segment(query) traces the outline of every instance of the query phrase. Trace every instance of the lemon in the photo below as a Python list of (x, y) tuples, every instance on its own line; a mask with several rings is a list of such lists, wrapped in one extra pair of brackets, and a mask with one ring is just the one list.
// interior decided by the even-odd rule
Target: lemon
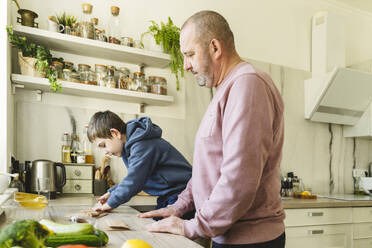
[(305, 196), (309, 196), (312, 194), (308, 191), (304, 191), (300, 194), (302, 195)]
[(136, 239), (132, 239), (128, 240), (123, 244), (121, 248), (152, 248), (152, 246), (151, 246), (146, 242), (142, 240)]

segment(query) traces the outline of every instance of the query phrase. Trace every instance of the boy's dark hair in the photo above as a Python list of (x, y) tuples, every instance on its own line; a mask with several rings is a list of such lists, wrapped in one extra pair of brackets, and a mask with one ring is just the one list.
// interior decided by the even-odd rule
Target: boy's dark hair
[(110, 111), (105, 111), (103, 112), (99, 111), (101, 112), (96, 112), (91, 118), (88, 127), (87, 133), (89, 141), (92, 142), (97, 138), (110, 138), (112, 137), (110, 131), (111, 128), (114, 128), (118, 130), (121, 134), (125, 134), (126, 132), (126, 125), (120, 117), (114, 113)]

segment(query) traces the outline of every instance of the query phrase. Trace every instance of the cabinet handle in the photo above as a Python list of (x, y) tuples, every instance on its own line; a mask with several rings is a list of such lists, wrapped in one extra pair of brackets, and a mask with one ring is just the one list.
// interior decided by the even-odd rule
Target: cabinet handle
[(74, 186), (74, 188), (78, 191), (82, 190), (81, 189), (81, 186), (77, 184), (77, 185)]
[(322, 212), (308, 212), (308, 216), (311, 217), (318, 216), (322, 216), (325, 214)]
[(80, 176), (81, 175), (81, 171), (79, 170), (75, 170), (74, 172), (76, 176)]
[(323, 234), (324, 232), (325, 231), (321, 229), (319, 230), (308, 230), (308, 234), (310, 235)]

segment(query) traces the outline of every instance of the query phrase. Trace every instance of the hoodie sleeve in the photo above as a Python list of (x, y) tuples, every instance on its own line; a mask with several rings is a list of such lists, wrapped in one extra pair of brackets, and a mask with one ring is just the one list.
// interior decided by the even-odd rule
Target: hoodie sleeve
[(110, 207), (115, 208), (122, 204), (127, 202), (135, 195), (142, 190), (148, 178), (156, 164), (155, 154), (156, 155), (155, 147), (147, 145), (147, 141), (140, 141), (142, 142), (137, 142), (132, 145), (130, 151), (130, 155), (128, 159), (128, 172), (126, 177), (112, 190), (109, 198), (107, 202)]

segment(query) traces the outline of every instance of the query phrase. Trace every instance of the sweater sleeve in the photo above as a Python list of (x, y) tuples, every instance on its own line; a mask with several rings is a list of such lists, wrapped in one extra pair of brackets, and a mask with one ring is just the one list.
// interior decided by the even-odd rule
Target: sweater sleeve
[(177, 200), (173, 205), (175, 208), (179, 217), (186, 213), (193, 210), (195, 208), (194, 206), (194, 202), (192, 194), (192, 178), (191, 178), (188, 183), (185, 189), (178, 195), (178, 199)]
[(264, 168), (272, 142), (273, 136), (272, 126), (274, 113), (271, 99), (264, 82), (256, 74), (245, 74), (236, 79), (227, 96), (222, 121), (223, 158), (220, 173), (220, 177), (213, 189), (210, 196), (196, 212), (195, 218), (184, 222), (185, 235), (189, 238), (204, 237), (214, 237), (224, 233), (250, 209), (256, 197), (256, 193), (259, 186)]
[(145, 148), (143, 142), (137, 142), (132, 145), (131, 150), (131, 154), (128, 159), (128, 172), (126, 177), (112, 190), (109, 198), (107, 202), (110, 207), (115, 208), (122, 204), (127, 202), (135, 195), (142, 190), (147, 180), (156, 164), (156, 151), (154, 147), (147, 144)]

